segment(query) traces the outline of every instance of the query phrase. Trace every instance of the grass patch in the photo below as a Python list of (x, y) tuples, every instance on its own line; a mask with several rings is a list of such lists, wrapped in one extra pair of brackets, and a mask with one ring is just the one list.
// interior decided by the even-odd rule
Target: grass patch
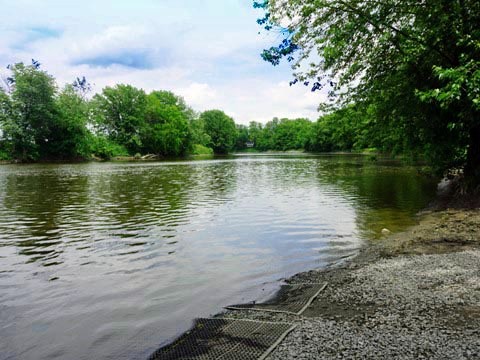
[(202, 145), (200, 144), (194, 144), (193, 147), (192, 155), (212, 155), (213, 153), (213, 149), (210, 148)]
[(99, 136), (94, 138), (92, 151), (94, 156), (100, 158), (104, 160), (109, 160), (115, 157), (129, 156), (128, 152), (125, 147), (114, 142), (110, 140), (103, 136)]

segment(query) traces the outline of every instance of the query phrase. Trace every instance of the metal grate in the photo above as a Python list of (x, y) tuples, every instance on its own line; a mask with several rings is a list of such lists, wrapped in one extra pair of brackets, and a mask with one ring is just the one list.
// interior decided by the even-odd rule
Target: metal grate
[(283, 285), (275, 298), (270, 301), (263, 303), (256, 304), (256, 303), (243, 304), (227, 306), (226, 309), (237, 310), (251, 310), (277, 312), (299, 315), (301, 315), (317, 296), (324, 290), (328, 283), (322, 284), (293, 284)]
[(192, 329), (171, 344), (156, 351), (148, 360), (171, 360), (175, 359), (190, 360), (251, 360), (264, 359), (285, 337), (295, 326), (288, 323), (232, 319), (197, 319)]

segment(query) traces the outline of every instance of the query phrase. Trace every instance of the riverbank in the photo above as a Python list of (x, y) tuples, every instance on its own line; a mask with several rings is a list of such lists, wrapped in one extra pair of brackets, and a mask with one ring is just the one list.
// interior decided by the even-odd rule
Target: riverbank
[(267, 359), (344, 359), (357, 358), (380, 359), (390, 358), (407, 359), (478, 359), (480, 355), (480, 209), (445, 209), (440, 211), (431, 211), (420, 215), (418, 224), (406, 231), (375, 242), (361, 251), (359, 255), (349, 262), (322, 270), (315, 270), (299, 274), (286, 281), (292, 283), (327, 282), (328, 286), (301, 316), (250, 311), (229, 311), (220, 316), (228, 318), (243, 318), (273, 321), (289, 321), (298, 326)]
[[(273, 155), (290, 156), (363, 156), (368, 157), (370, 161), (375, 161), (379, 158), (385, 158), (397, 161), (404, 161), (405, 159), (401, 156), (392, 156), (388, 154), (369, 149), (358, 151), (344, 151), (324, 152), (320, 153), (316, 152), (309, 152), (302, 149), (290, 150), (280, 151), (282, 150), (269, 150), (261, 151), (254, 148), (234, 151), (227, 154), (214, 154), (212, 149), (202, 146), (196, 146), (193, 152), (183, 156), (167, 156), (151, 154), (138, 155), (117, 155), (110, 158), (101, 158), (93, 155), (87, 159), (82, 158), (65, 160), (66, 159), (45, 159), (34, 161), (21, 161), (13, 159), (7, 160), (0, 160), (0, 165), (23, 164), (68, 164), (104, 162), (149, 162), (208, 159), (221, 158), (239, 156), (269, 156)], [(420, 160), (417, 164), (424, 164)], [(404, 162), (410, 162), (409, 160)]]

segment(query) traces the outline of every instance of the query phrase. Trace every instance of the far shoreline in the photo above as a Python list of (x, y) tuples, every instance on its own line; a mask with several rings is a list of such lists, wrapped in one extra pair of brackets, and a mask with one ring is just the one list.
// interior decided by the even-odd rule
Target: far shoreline
[[(139, 163), (165, 162), (172, 161), (206, 160), (213, 159), (226, 158), (240, 156), (295, 156), (344, 156), (348, 155), (355, 156), (363, 156), (368, 157), (373, 161), (380, 159), (402, 162), (406, 159), (402, 156), (393, 156), (389, 154), (370, 150), (352, 151), (316, 152), (309, 152), (302, 149), (297, 150), (287, 150), (283, 151), (277, 150), (257, 151), (244, 151), (240, 150), (226, 154), (189, 154), (184, 156), (176, 157), (165, 156), (150, 154), (139, 156), (115, 156), (108, 159), (104, 159), (94, 156), (89, 159), (45, 159), (34, 161), (0, 160), (0, 165), (25, 165), (38, 164), (53, 165), (57, 164), (61, 165), (95, 163), (120, 163), (124, 162)], [(426, 165), (422, 158), (414, 161), (408, 159), (406, 163), (411, 163), (420, 166)]]

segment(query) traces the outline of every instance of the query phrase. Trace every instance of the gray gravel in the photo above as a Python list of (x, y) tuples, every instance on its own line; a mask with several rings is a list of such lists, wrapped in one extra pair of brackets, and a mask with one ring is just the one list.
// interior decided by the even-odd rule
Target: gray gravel
[(354, 263), (350, 266), (324, 271), (312, 271), (301, 275), (302, 279), (316, 281), (329, 281), (328, 287), (302, 316), (244, 311), (227, 312), (222, 316), (258, 319), (273, 321), (288, 321), (298, 324), (297, 328), (285, 339), (268, 359), (474, 359), (480, 359), (480, 250), (471, 250), (464, 252), (432, 255), (406, 256)]

